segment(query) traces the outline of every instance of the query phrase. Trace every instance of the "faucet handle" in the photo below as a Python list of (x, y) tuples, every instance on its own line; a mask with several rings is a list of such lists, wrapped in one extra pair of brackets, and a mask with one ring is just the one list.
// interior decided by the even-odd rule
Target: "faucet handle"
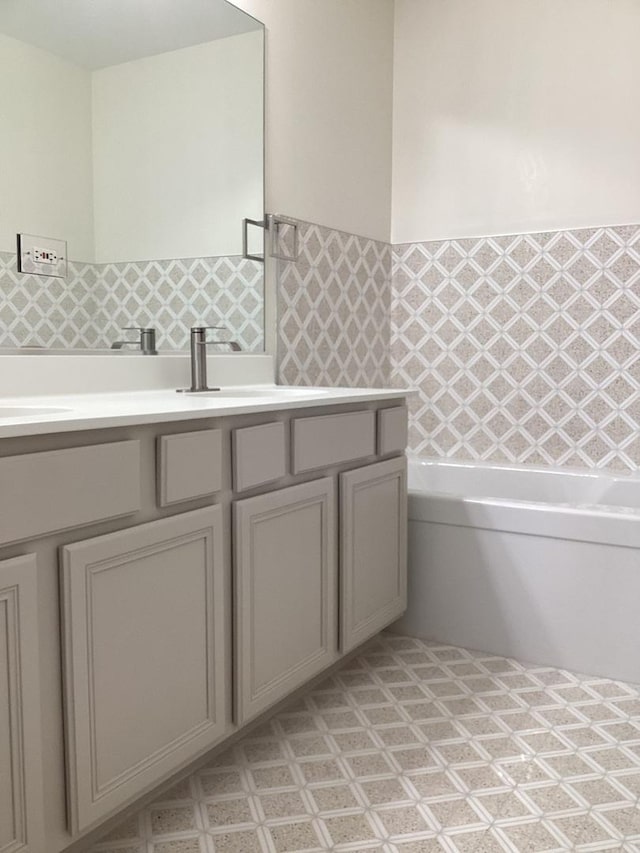
[(214, 330), (226, 330), (226, 326), (212, 325), (198, 325), (190, 328), (192, 332), (196, 331), (201, 332), (199, 331)]
[(217, 341), (207, 340), (206, 333), (209, 330), (216, 330), (227, 331), (227, 326), (209, 325), (202, 325), (200, 326), (194, 326), (190, 328), (191, 342), (191, 346), (196, 347), (200, 346), (203, 347), (208, 345), (217, 343)]

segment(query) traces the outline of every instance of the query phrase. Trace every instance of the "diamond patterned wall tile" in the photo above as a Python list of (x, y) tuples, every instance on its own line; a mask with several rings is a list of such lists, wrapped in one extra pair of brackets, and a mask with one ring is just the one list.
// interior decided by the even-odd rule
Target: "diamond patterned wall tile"
[(410, 448), (413, 453), (428, 456), (524, 463), (636, 469), (640, 463), (640, 371), (638, 359), (640, 339), (640, 226), (628, 226), (400, 245), (393, 248), (391, 323), (392, 384), (416, 386), (419, 393), (411, 402)]
[(158, 327), (158, 347), (184, 350), (188, 345), (190, 327), (200, 322), (228, 327), (230, 334), (220, 333), (220, 339), (231, 337), (246, 351), (261, 351), (264, 347), (263, 264), (234, 257), (218, 257), (156, 261), (142, 264), (130, 263), (103, 265), (97, 268), (102, 297), (96, 312), (95, 331), (106, 346), (119, 337), (122, 326), (150, 324)]
[[(640, 225), (395, 245), (386, 244), (300, 221), (300, 257), (297, 263), (278, 262), (278, 360), (280, 381), (286, 384), (350, 386), (411, 386), (419, 390), (411, 401), (410, 450), (425, 456), (634, 470), (640, 463)], [(234, 258), (209, 258), (95, 266), (71, 263), (68, 282), (17, 275), (14, 255), (0, 252), (0, 320), (8, 346), (104, 347), (121, 337), (120, 327), (144, 322), (158, 326), (160, 347), (185, 348), (190, 324), (200, 321), (229, 326), (244, 350), (263, 349), (262, 265)]]
[(389, 319), (391, 295), (391, 247), (386, 244), (300, 221), (300, 255), (297, 263), (278, 261), (278, 356), (280, 381), (286, 384), (338, 386), (382, 386), (389, 383)]
[(67, 281), (18, 274), (15, 254), (0, 252), (0, 322), (3, 328), (2, 345), (15, 347), (33, 345), (54, 348), (109, 348), (112, 342), (123, 338), (122, 327), (137, 325), (155, 326), (158, 331), (158, 347), (165, 349), (185, 349), (189, 342), (189, 327), (200, 322), (228, 327), (232, 334), (221, 333), (220, 338), (232, 337), (246, 351), (262, 351), (264, 347), (263, 264), (236, 257), (216, 257), (99, 265), (70, 262)]

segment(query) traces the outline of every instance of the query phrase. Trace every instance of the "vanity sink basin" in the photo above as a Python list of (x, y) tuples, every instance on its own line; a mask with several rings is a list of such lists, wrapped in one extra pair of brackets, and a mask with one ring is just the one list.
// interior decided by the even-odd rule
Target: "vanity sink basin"
[(47, 407), (4, 407), (0, 406), (0, 419), (11, 418), (17, 418), (41, 416), (64, 413), (71, 410), (65, 408)]
[(222, 389), (216, 392), (211, 392), (210, 396), (215, 396), (229, 398), (255, 398), (279, 396), (283, 396), (293, 399), (320, 396), (329, 394), (330, 390), (324, 390), (287, 387), (278, 386), (274, 388), (246, 389)]

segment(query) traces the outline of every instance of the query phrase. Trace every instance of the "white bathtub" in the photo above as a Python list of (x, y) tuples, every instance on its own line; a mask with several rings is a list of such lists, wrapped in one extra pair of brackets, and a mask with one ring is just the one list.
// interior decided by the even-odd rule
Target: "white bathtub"
[(589, 473), (560, 469), (437, 462), (409, 459), (409, 605), (406, 614), (393, 628), (403, 633), (615, 679), (640, 682), (640, 477)]

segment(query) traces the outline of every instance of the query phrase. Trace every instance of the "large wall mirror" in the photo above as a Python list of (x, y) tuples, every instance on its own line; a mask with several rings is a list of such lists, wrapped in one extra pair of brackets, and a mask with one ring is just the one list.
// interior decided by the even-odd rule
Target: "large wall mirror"
[[(236, 341), (244, 352), (264, 350), (264, 264), (242, 258), (242, 218), (263, 219), (264, 35), (262, 24), (224, 0), (0, 0), (0, 347), (109, 348), (127, 326), (155, 326), (161, 352), (186, 348), (191, 324), (225, 325), (221, 339)], [(65, 278), (18, 272), (16, 242), (18, 232), (66, 241), (67, 269)], [(261, 244), (249, 250), (262, 254)]]

